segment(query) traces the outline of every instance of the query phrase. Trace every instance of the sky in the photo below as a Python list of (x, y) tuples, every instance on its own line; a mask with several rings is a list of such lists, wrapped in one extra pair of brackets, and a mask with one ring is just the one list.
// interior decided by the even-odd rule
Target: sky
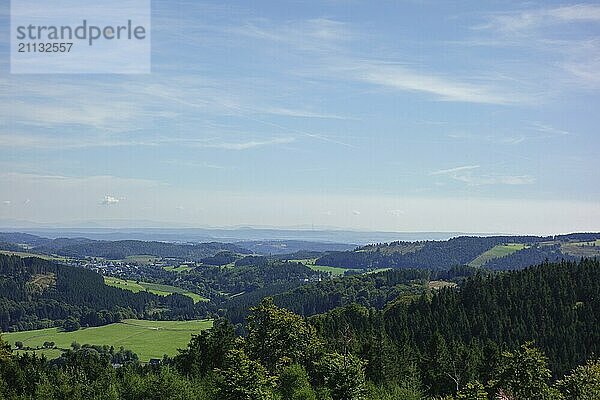
[(150, 74), (54, 74), (20, 75), (9, 73), (9, 7), (4, 1), (0, 8), (0, 222), (26, 221), (63, 226), (98, 220), (106, 226), (149, 221), (157, 226), (189, 227), (230, 226), (315, 227), (393, 231), (444, 231), (548, 234), (600, 230), (600, 135), (600, 4), (592, 2), (510, 1), (361, 1), (357, 0), (218, 2), (152, 1), (152, 65)]

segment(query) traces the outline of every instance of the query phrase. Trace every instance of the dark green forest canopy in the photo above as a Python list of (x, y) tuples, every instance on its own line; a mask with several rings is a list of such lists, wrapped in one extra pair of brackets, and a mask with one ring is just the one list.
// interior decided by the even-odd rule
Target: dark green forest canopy
[(102, 276), (94, 272), (80, 268), (63, 265), (33, 257), (24, 258), (13, 256), (0, 255), (0, 327), (3, 331), (31, 329), (59, 326), (69, 318), (75, 318), (83, 326), (97, 326), (119, 321), (125, 318), (183, 318), (190, 319), (205, 312), (200, 304), (195, 305), (190, 298), (177, 294), (162, 297), (146, 292), (134, 293), (105, 285)]
[(484, 352), (488, 344), (513, 348), (526, 341), (534, 341), (548, 356), (552, 370), (557, 374), (562, 374), (591, 357), (600, 354), (600, 260), (585, 260), (577, 262), (546, 263), (520, 271), (504, 272), (488, 276), (476, 275), (466, 280), (460, 289), (442, 289), (431, 296), (423, 295), (414, 301), (395, 301), (387, 305), (383, 311), (371, 310), (356, 306), (351, 306), (312, 317), (311, 321), (328, 341), (335, 345), (338, 341), (342, 327), (347, 327), (357, 339), (357, 349), (363, 349), (377, 345), (369, 342), (376, 331), (380, 335), (382, 330), (391, 343), (409, 354), (423, 355), (430, 350), (432, 341), (443, 341), (443, 347), (467, 346), (476, 353)]

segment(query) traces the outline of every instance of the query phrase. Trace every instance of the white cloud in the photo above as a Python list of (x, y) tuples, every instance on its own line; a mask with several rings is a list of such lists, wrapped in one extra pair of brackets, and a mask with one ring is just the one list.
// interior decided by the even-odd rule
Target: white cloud
[(120, 203), (121, 199), (110, 195), (105, 195), (103, 200), (101, 202), (102, 205), (109, 206), (115, 205), (119, 203)]

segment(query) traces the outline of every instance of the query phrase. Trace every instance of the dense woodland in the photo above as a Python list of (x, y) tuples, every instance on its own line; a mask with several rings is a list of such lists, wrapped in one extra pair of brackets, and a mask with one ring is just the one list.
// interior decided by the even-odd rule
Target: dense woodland
[(193, 337), (188, 346), (173, 358), (165, 357), (160, 365), (140, 366), (133, 357), (119, 358), (124, 366), (113, 368), (114, 353), (107, 349), (89, 347), (74, 348), (55, 360), (12, 354), (6, 345), (0, 344), (0, 391), (6, 399), (145, 399), (264, 400), (268, 399), (369, 400), (437, 399), (596, 400), (600, 395), (600, 363), (596, 358), (599, 349), (600, 281), (600, 261), (585, 260), (577, 263), (544, 264), (521, 271), (467, 278), (461, 289), (444, 289), (408, 302), (393, 302), (383, 310), (351, 305), (306, 319), (286, 309), (277, 307), (269, 297), (250, 310), (244, 336), (239, 336), (227, 320), (217, 320), (212, 328)]
[(0, 328), (4, 331), (35, 329), (63, 325), (68, 321), (75, 321), (82, 326), (98, 326), (118, 321), (125, 318), (189, 319), (204, 313), (190, 298), (176, 294), (163, 297), (144, 292), (134, 293), (111, 287), (105, 285), (102, 276), (87, 270), (63, 265), (32, 257), (28, 258), (0, 255)]
[(430, 291), (429, 284), (431, 280), (442, 279), (453, 282), (460, 282), (466, 277), (475, 273), (476, 269), (469, 267), (454, 267), (447, 271), (435, 271), (412, 269), (398, 269), (360, 275), (350, 275), (342, 277), (326, 277), (319, 282), (315, 282), (302, 285), (295, 285), (267, 287), (261, 291), (246, 293), (226, 301), (222, 306), (227, 310), (226, 317), (234, 323), (242, 323), (248, 313), (249, 308), (258, 304), (263, 297), (271, 296), (277, 305), (288, 309), (303, 316), (308, 316), (325, 312), (337, 307), (354, 304), (381, 309), (389, 302), (396, 299), (403, 299), (407, 301), (416, 298), (423, 293)]

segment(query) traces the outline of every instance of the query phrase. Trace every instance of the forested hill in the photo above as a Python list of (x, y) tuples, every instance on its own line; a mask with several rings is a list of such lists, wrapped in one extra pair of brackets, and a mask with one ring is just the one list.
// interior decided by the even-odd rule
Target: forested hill
[(546, 237), (530, 236), (501, 236), (481, 237), (463, 236), (444, 241), (396, 242), (364, 246), (351, 251), (327, 253), (316, 260), (316, 265), (361, 269), (398, 268), (446, 269), (458, 265), (469, 265), (494, 269), (515, 269), (522, 268), (548, 260), (552, 261), (569, 260), (600, 255), (600, 243), (596, 243), (600, 238), (600, 233), (584, 233)]
[(0, 233), (0, 242), (12, 245), (8, 250), (14, 250), (14, 244), (26, 245), (25, 250), (43, 254), (54, 254), (62, 256), (79, 258), (92, 257), (99, 257), (116, 260), (123, 259), (129, 256), (140, 255), (147, 255), (159, 257), (170, 257), (198, 261), (204, 258), (213, 256), (222, 251), (229, 251), (241, 254), (251, 254), (252, 252), (235, 244), (214, 242), (193, 244), (184, 244), (164, 242), (131, 240), (107, 241), (94, 240), (83, 238), (66, 238), (48, 239), (32, 235), (13, 233)]
[[(460, 289), (442, 289), (430, 297), (425, 295), (412, 302), (391, 302), (384, 311), (370, 310), (354, 305), (312, 317), (311, 321), (333, 346), (343, 345), (339, 337), (346, 335), (352, 337), (355, 350), (369, 359), (368, 352), (386, 346), (384, 353), (388, 360), (372, 359), (373, 368), (408, 369), (414, 360), (420, 360), (425, 385), (436, 388), (438, 393), (450, 391), (455, 384), (451, 375), (463, 382), (478, 379), (483, 382), (490, 378), (488, 374), (499, 351), (505, 348), (512, 349), (527, 341), (532, 341), (546, 353), (553, 371), (560, 375), (581, 363), (600, 354), (600, 261), (587, 259), (579, 262), (546, 263), (519, 271), (497, 273), (484, 277), (476, 275), (466, 280)], [(406, 365), (387, 365), (383, 368), (381, 363), (397, 363), (399, 359), (405, 359)]]
[(0, 255), (0, 327), (1, 331), (33, 329), (64, 325), (67, 321), (73, 325), (94, 326), (115, 322), (124, 318), (193, 318), (197, 311), (193, 301), (188, 297), (176, 294), (164, 297), (145, 292), (135, 293), (111, 287), (105, 285), (102, 276), (88, 270), (63, 265), (36, 258), (23, 258), (12, 256)]

